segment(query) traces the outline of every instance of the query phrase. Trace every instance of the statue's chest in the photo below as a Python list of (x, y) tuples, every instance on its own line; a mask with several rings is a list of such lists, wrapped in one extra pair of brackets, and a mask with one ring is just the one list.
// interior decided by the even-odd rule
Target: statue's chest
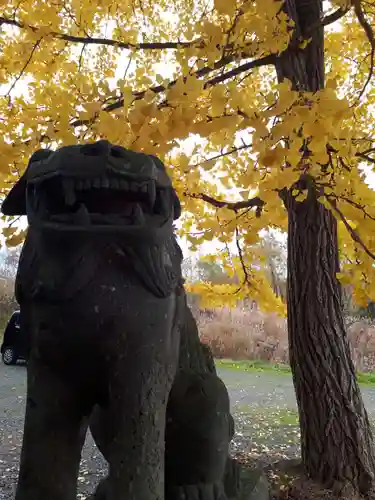
[(180, 267), (174, 264), (173, 255), (168, 252), (168, 247), (143, 247), (139, 248), (105, 242), (80, 240), (76, 241), (41, 241), (36, 238), (31, 238), (26, 242), (20, 261), (17, 279), (17, 288), (21, 289), (25, 298), (57, 302), (62, 301), (72, 302), (73, 307), (77, 304), (87, 306), (91, 309), (99, 303), (107, 310), (121, 308), (125, 297), (131, 296), (138, 297), (150, 295), (161, 298), (167, 297), (175, 291), (180, 275)]

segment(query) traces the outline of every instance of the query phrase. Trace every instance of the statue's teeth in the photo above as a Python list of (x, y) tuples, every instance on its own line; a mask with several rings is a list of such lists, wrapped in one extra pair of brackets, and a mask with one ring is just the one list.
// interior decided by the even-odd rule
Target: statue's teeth
[(89, 190), (93, 187), (91, 179), (87, 179), (83, 181), (83, 189), (85, 190)]
[(120, 188), (120, 180), (116, 178), (109, 178), (110, 187), (114, 189), (119, 190)]
[(74, 215), (75, 222), (80, 225), (87, 225), (91, 224), (91, 221), (89, 213), (85, 205), (81, 204), (79, 208), (75, 214)]
[(145, 218), (142, 209), (139, 204), (135, 204), (134, 207), (133, 211), (134, 223), (137, 225), (144, 225), (145, 223)]
[(62, 181), (63, 190), (64, 194), (65, 201), (68, 206), (73, 206), (76, 201), (76, 196), (74, 183), (73, 179), (65, 178)]
[(161, 193), (160, 198), (159, 196), (162, 213), (162, 215), (167, 216), (169, 215), (170, 209), (169, 199), (168, 198), (167, 193)]
[(133, 213), (133, 207), (134, 209), (133, 205), (129, 204), (130, 205), (126, 205), (123, 210), (122, 215), (129, 216), (131, 216)]
[(154, 181), (152, 181), (148, 183), (148, 191), (149, 199), (151, 207), (152, 208), (154, 207), (156, 199), (156, 185)]

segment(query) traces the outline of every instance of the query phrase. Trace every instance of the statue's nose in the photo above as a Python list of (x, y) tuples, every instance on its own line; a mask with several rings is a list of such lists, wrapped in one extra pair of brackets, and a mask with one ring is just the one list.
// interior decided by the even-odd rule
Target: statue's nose
[(93, 144), (86, 144), (81, 147), (81, 153), (88, 156), (106, 156), (110, 154), (111, 153), (112, 145), (109, 141), (105, 140), (101, 140)]

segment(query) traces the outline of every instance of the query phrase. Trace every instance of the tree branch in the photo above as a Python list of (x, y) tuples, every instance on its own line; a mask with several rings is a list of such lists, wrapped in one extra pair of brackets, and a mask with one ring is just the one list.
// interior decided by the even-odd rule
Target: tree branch
[[(253, 60), (207, 81), (204, 88), (217, 84), (251, 69), (276, 63), (277, 54), (269, 54), (258, 59)], [(222, 68), (235, 60), (238, 54), (233, 54), (224, 56), (211, 67), (204, 67), (192, 74), (198, 78), (206, 75), (209, 73)], [(310, 26), (307, 31), (309, 37), (319, 27), (328, 25), (336, 21), (345, 15), (349, 9), (338, 9), (337, 11)], [(121, 97), (119, 100), (106, 107), (104, 111), (112, 111), (121, 108), (124, 102)], [(150, 89), (155, 93), (159, 93), (176, 84), (176, 80), (173, 80), (167, 87), (161, 86), (154, 87)], [(136, 99), (141, 99), (145, 95), (146, 91), (139, 92), (135, 91), (133, 94)], [(299, 50), (299, 45), (302, 40), (298, 40), (298, 44), (294, 43), (293, 47), (289, 47), (285, 50)], [(243, 59), (251, 57), (251, 54), (244, 53), (240, 55)], [(78, 126), (76, 121), (72, 126)]]
[(248, 200), (244, 200), (237, 202), (221, 201), (203, 193), (194, 194), (185, 192), (184, 195), (193, 198), (202, 200), (208, 203), (217, 208), (226, 208), (232, 210), (236, 212), (243, 209), (250, 208), (256, 208), (256, 216), (260, 217), (263, 206), (264, 208), (265, 202), (261, 198), (257, 197)]
[[(137, 43), (123, 42), (111, 39), (96, 37), (81, 37), (52, 31), (47, 34), (59, 39), (75, 43), (87, 45), (102, 45), (111, 46), (123, 49), (134, 50), (155, 50), (170, 49), (189, 48), (193, 46), (197, 46), (203, 48), (204, 43), (201, 39), (185, 42), (161, 42)], [(40, 28), (28, 25), (15, 20), (2, 17), (0, 17), (0, 25), (9, 25), (23, 29), (29, 29), (35, 32), (39, 32)], [(43, 34), (45, 37), (46, 34), (43, 29)]]
[(363, 212), (364, 216), (374, 221), (375, 223), (375, 217), (369, 214), (365, 208), (365, 206), (355, 202), (345, 197), (340, 195), (339, 198), (340, 199), (360, 210)]
[[(375, 148), (370, 148), (368, 149), (360, 152), (356, 152), (354, 156), (360, 158), (369, 162), (375, 164), (375, 159), (371, 157), (367, 154), (375, 152)], [(338, 152), (339, 151), (330, 144), (327, 144), (327, 153), (333, 153), (337, 154)], [(355, 142), (363, 141), (365, 142), (369, 142), (372, 140), (370, 139), (357, 139), (353, 138), (352, 141)], [(337, 140), (341, 140), (343, 139), (339, 139)], [(347, 141), (347, 139), (344, 140)]]
[(12, 83), (5, 96), (9, 98), (10, 94), (19, 80), (20, 80), (31, 61), (35, 52), (39, 46), (41, 42), (42, 38), (38, 40), (37, 40), (33, 47), (33, 48), (26, 62), (21, 70), (19, 74)]
[(227, 72), (217, 76), (209, 80), (205, 83), (204, 88), (215, 85), (236, 76), (249, 70), (259, 67), (269, 65), (274, 63), (276, 59), (276, 55), (272, 54), (251, 61), (241, 65)]
[(326, 16), (320, 20), (315, 23), (312, 24), (306, 31), (305, 36), (308, 37), (313, 34), (313, 33), (316, 29), (330, 25), (337, 21), (343, 17), (350, 11), (352, 6), (349, 4), (347, 7), (343, 8), (341, 7), (332, 13)]
[[(255, 59), (237, 68), (205, 82), (204, 87), (205, 88), (212, 86), (233, 76), (230, 73), (241, 68), (238, 74), (253, 68), (255, 68), (273, 63), (276, 57), (272, 54), (263, 57), (259, 59)], [(202, 68), (191, 75), (191, 76), (200, 77), (204, 76), (212, 71), (220, 69), (231, 62), (233, 62), (234, 56), (226, 56), (215, 63), (212, 68), (206, 67)], [(173, 80), (166, 86), (159, 85), (148, 89), (152, 91), (156, 94), (158, 94), (169, 89), (175, 85), (178, 80)], [(123, 106), (123, 100), (122, 98), (106, 107), (103, 111), (113, 111)], [(136, 100), (143, 98), (147, 91), (139, 91), (132, 93)]]
[[(173, 49), (186, 48), (194, 46), (204, 49), (204, 41), (200, 39), (187, 42), (143, 43), (136, 44), (103, 38), (73, 36), (68, 34), (60, 33), (51, 31), (49, 35), (59, 39), (74, 43), (81, 43), (85, 45), (91, 44), (112, 46), (132, 50), (144, 50)], [(250, 61), (205, 82), (204, 88), (210, 87), (227, 80), (252, 69), (267, 65), (275, 64), (277, 54), (269, 54), (267, 55)], [(203, 67), (191, 75), (200, 78), (233, 62), (239, 58), (244, 59), (254, 57), (254, 55), (243, 50), (240, 54), (236, 52), (231, 54), (227, 54), (217, 61), (212, 66)], [(344, 15), (345, 15), (348, 9), (338, 9), (338, 10), (310, 26), (306, 32), (309, 37), (320, 26), (325, 26), (334, 22)], [(0, 26), (4, 24), (9, 25), (23, 29), (29, 29), (36, 32), (42, 28), (27, 25), (19, 21), (2, 16), (0, 19)], [(121, 97), (114, 102), (103, 107), (103, 111), (110, 112), (121, 108), (125, 100)], [(149, 89), (156, 94), (162, 93), (176, 84), (178, 80), (174, 80), (166, 86), (161, 85), (152, 87)], [(73, 128), (92, 124), (95, 120), (94, 116), (92, 120), (84, 120), (76, 119), (70, 124)], [(133, 91), (134, 100), (142, 99), (147, 91)], [(293, 47), (289, 46), (287, 50), (301, 50), (299, 46), (302, 40), (292, 41)], [(232, 47), (230, 43), (225, 49), (229, 51)], [(43, 35), (46, 35), (44, 28)]]
[(368, 76), (364, 85), (360, 92), (357, 100), (359, 101), (363, 95), (366, 89), (369, 84), (374, 73), (375, 53), (375, 38), (373, 30), (366, 18), (363, 10), (361, 4), (361, 0), (351, 0), (354, 7), (354, 11), (357, 17), (359, 23), (364, 30), (369, 42), (371, 47), (370, 58), (370, 67)]
[(355, 155), (355, 156), (365, 160), (371, 163), (375, 164), (375, 159), (363, 153), (359, 152), (358, 151)]
[[(205, 82), (204, 87), (205, 88), (212, 86), (222, 81), (224, 81), (234, 76), (233, 72), (237, 70), (237, 74), (258, 67), (273, 63), (275, 59), (275, 55), (271, 54), (259, 59), (255, 59), (237, 68)], [(230, 63), (235, 56), (225, 56), (214, 64), (212, 68), (205, 67), (195, 72), (190, 76), (201, 77), (213, 71), (221, 68)], [(171, 88), (176, 84), (178, 80), (173, 80), (166, 86), (160, 85), (148, 88), (155, 94), (159, 94)], [(119, 109), (124, 105), (124, 98), (119, 98), (119, 99), (103, 108), (103, 111), (110, 112)], [(91, 124), (90, 120), (80, 120), (78, 119), (70, 123), (72, 127), (76, 127)], [(134, 100), (139, 100), (144, 97), (147, 91), (134, 91), (133, 94)]]
[[(87, 36), (83, 37), (53, 31), (45, 33), (43, 29), (43, 36), (50, 35), (56, 38), (74, 43), (89, 45), (102, 45), (113, 46), (119, 48), (131, 50), (155, 50), (172, 49), (189, 48), (195, 46), (199, 48), (204, 48), (204, 41), (200, 38), (191, 41), (179, 42), (160, 42), (138, 43), (123, 42), (111, 39)], [(342, 17), (348, 12), (349, 8), (345, 9), (341, 8), (321, 20), (321, 21), (312, 25), (307, 31), (308, 37), (317, 29), (322, 26), (326, 26), (336, 21)], [(4, 25), (8, 25), (16, 27), (20, 29), (29, 29), (35, 32), (39, 31), (42, 27), (31, 26), (16, 20), (8, 18), (4, 16), (0, 16), (0, 26)], [(230, 43), (225, 48), (230, 49)]]
[(239, 235), (238, 226), (236, 226), (235, 231), (235, 235), (236, 245), (242, 270), (244, 274), (244, 278), (242, 283), (236, 291), (235, 294), (239, 293), (243, 286), (247, 284), (250, 286), (250, 277), (245, 263), (243, 254), (239, 239)]
[(193, 164), (192, 167), (196, 167), (204, 164), (221, 158), (239, 151), (252, 147), (252, 144), (247, 144), (245, 143), (240, 146), (231, 148), (227, 151), (221, 153), (208, 158), (200, 162)]
[(346, 219), (343, 213), (337, 206), (337, 204), (332, 201), (329, 196), (325, 196), (334, 211), (338, 214), (341, 220), (344, 224), (347, 230), (351, 236), (353, 240), (359, 244), (368, 256), (370, 256), (374, 261), (375, 259), (375, 254), (370, 251), (364, 243), (358, 234), (355, 229), (352, 228)]

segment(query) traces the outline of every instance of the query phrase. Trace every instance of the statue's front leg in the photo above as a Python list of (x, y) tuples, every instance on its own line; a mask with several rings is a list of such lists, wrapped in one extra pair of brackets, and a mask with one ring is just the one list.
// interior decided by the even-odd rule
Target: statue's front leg
[[(136, 329), (134, 323), (124, 328), (122, 320), (112, 331), (117, 340), (110, 349), (106, 371), (108, 383), (108, 398), (94, 409), (90, 422), (90, 429), (96, 443), (109, 464), (108, 476), (99, 487), (94, 495), (95, 499), (118, 500), (124, 498), (128, 500), (164, 500), (164, 470), (166, 407), (170, 390), (175, 374), (178, 358), (178, 331), (173, 326), (173, 317), (163, 314), (164, 321), (159, 323), (149, 318), (149, 326), (141, 330)], [(147, 319), (147, 313), (143, 319)]]
[(175, 500), (180, 497), (189, 500), (227, 500), (224, 488), (224, 477), (228, 459), (229, 445), (233, 432), (233, 423), (230, 413), (228, 393), (224, 384), (214, 373), (205, 373), (201, 374), (188, 371), (178, 373), (172, 388), (168, 405), (166, 439), (166, 500)]
[(37, 359), (32, 355), (27, 368), (27, 400), (20, 468), (15, 500), (76, 500), (77, 479), (81, 450), (83, 442), (81, 430), (82, 422), (82, 414), (80, 410), (80, 396), (79, 391), (74, 384), (47, 364), (45, 360)]
[(164, 496), (164, 454), (166, 402), (170, 386), (166, 379), (164, 370), (159, 367), (146, 366), (145, 357), (135, 355), (133, 359), (141, 369), (139, 373), (114, 365), (117, 375), (116, 380), (111, 382), (111, 400), (107, 406), (95, 408), (95, 424), (90, 428), (96, 442), (109, 464), (109, 473), (105, 481), (105, 497), (102, 491), (104, 486), (98, 489), (94, 498), (106, 498), (106, 500), (117, 500), (121, 498), (143, 500), (162, 500)]

